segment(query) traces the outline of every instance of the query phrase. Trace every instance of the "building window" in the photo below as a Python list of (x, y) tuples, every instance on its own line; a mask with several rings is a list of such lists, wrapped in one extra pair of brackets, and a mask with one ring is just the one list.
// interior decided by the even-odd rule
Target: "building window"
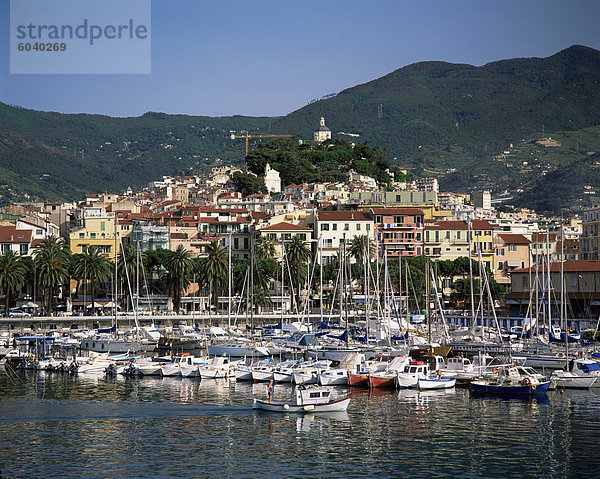
[(28, 245), (26, 244), (21, 244), (20, 247), (20, 254), (22, 255), (26, 255), (28, 252)]
[(416, 239), (417, 241), (421, 241), (421, 234), (422, 233), (418, 232), (416, 234)]
[(329, 231), (329, 224), (325, 223), (322, 223), (321, 226), (321, 231)]
[(498, 269), (501, 270), (503, 269), (504, 264), (501, 260), (498, 264)]
[(239, 238), (235, 237), (237, 238), (234, 238), (234, 246), (233, 244), (234, 249), (239, 249)]
[(41, 229), (36, 229), (36, 235), (41, 235), (43, 234), (43, 230)]
[(244, 247), (244, 249), (247, 250), (249, 249), (249, 238), (244, 238), (244, 243), (243, 241)]
[(81, 239), (85, 238), (85, 233), (79, 233), (79, 238)]
[(508, 251), (512, 252), (516, 252), (517, 250), (517, 245), (515, 244), (509, 244), (508, 247)]
[(359, 223), (356, 224), (356, 229), (357, 231), (361, 231), (361, 224)]
[(100, 225), (100, 229), (101, 231), (105, 231), (106, 226), (105, 221), (101, 221)]
[(456, 233), (456, 237), (457, 239), (461, 239), (461, 231), (457, 231)]
[(429, 233), (429, 231), (426, 231), (425, 234), (425, 241), (428, 242), (429, 242), (430, 238)]
[(349, 231), (350, 227), (349, 229), (349, 225), (350, 224), (346, 223), (344, 225), (344, 231)]
[[(497, 255), (500, 256), (504, 256), (505, 252), (504, 248), (498, 248), (497, 251)], [(500, 269), (502, 269), (501, 266)]]
[(332, 230), (335, 231), (337, 230), (337, 223), (333, 223), (332, 226)]
[(90, 237), (91, 239), (95, 239), (96, 237), (96, 233), (90, 233)]

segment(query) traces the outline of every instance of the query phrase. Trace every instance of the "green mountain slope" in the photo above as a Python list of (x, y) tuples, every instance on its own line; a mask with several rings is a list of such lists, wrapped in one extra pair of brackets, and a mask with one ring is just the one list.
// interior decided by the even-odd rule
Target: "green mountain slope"
[(229, 136), (229, 130), (260, 129), (272, 119), (236, 116), (217, 118), (149, 113), (137, 118), (114, 118), (98, 115), (70, 115), (36, 111), (0, 104), (0, 200), (22, 199), (24, 195), (36, 199), (78, 199), (82, 194), (109, 191), (122, 191), (129, 186), (140, 187), (164, 175), (202, 170), (214, 164), (217, 158), (229, 162), (236, 158), (239, 163), (243, 158), (244, 146), (242, 141), (232, 141)]
[[(211, 167), (217, 159), (240, 164), (243, 160), (244, 141), (229, 139), (229, 130), (292, 134), (304, 139), (311, 138), (320, 116), (324, 116), (334, 136), (362, 143), (367, 141), (386, 148), (392, 163), (406, 167), (417, 176), (438, 176), (442, 188), (466, 191), (475, 188), (491, 188), (495, 194), (505, 190), (519, 202), (531, 199), (526, 193), (535, 185), (541, 170), (549, 178), (557, 178), (569, 172), (578, 161), (587, 161), (589, 151), (600, 151), (600, 52), (583, 46), (573, 46), (547, 58), (526, 58), (498, 61), (480, 67), (440, 62), (423, 62), (407, 66), (378, 79), (312, 103), (282, 118), (257, 118), (241, 117), (215, 118), (149, 113), (137, 118), (112, 118), (95, 115), (67, 115), (32, 111), (0, 104), (0, 200), (18, 199), (27, 193), (30, 197), (50, 199), (79, 197), (83, 192), (118, 191), (130, 186), (139, 187), (164, 174), (177, 174)], [(561, 146), (555, 149), (541, 147), (534, 142), (541, 137), (561, 135)]]
[(307, 136), (314, 130), (316, 119), (323, 114), (333, 132), (355, 133), (388, 149), (391, 155), (407, 166), (436, 161), (435, 155), (424, 156), (418, 147), (457, 145), (469, 156), (481, 156), (527, 136), (545, 131), (570, 130), (600, 124), (600, 52), (586, 47), (574, 46), (547, 58), (515, 59), (496, 62), (480, 67), (439, 62), (425, 62), (407, 66), (374, 81), (345, 90), (335, 96), (309, 104), (274, 123), (273, 128), (279, 131), (292, 131)]

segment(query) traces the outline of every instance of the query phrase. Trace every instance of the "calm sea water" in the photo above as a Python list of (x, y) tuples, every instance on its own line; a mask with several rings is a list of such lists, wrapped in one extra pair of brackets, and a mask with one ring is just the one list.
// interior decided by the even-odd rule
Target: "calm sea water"
[[(278, 415), (251, 410), (252, 397), (266, 397), (265, 385), (219, 381), (164, 378), (114, 379), (87, 376), (72, 377), (40, 372), (12, 377), (0, 370), (0, 466), (3, 478), (233, 477), (238, 478), (275, 477), (593, 477), (600, 477), (600, 391), (551, 392), (545, 400), (526, 400), (471, 396), (467, 389), (436, 392), (407, 391), (367, 393), (354, 390), (348, 413), (325, 415)], [(292, 387), (276, 385), (275, 397), (291, 398)]]

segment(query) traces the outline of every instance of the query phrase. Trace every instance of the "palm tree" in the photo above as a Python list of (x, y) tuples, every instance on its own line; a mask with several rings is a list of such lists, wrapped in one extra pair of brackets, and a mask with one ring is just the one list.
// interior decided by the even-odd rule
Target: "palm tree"
[(36, 248), (34, 255), (37, 280), (47, 296), (47, 303), (46, 312), (52, 311), (52, 301), (54, 293), (56, 287), (66, 282), (69, 278), (70, 257), (71, 253), (64, 239), (56, 237), (52, 235), (41, 242)]
[(180, 244), (177, 249), (169, 254), (164, 265), (167, 270), (167, 280), (173, 295), (173, 301), (174, 309), (180, 312), (181, 296), (185, 290), (189, 285), (194, 266), (194, 259), (191, 251), (187, 250)]
[(367, 256), (367, 249), (371, 260), (374, 256), (375, 248), (372, 242), (367, 235), (360, 235), (353, 238), (350, 246), (348, 250), (349, 256), (355, 259), (357, 263), (362, 264)]
[(274, 259), (276, 251), (275, 244), (275, 240), (268, 238), (264, 236), (260, 236), (256, 241), (255, 246), (255, 254), (257, 259)]
[(11, 292), (16, 291), (24, 284), (26, 272), (25, 264), (23, 263), (22, 258), (13, 251), (9, 250), (0, 257), (0, 286), (5, 294), (5, 314), (8, 315)]
[(286, 251), (287, 260), (292, 276), (295, 277), (296, 298), (295, 299), (297, 309), (300, 305), (300, 285), (306, 278), (306, 264), (311, 256), (311, 251), (304, 240), (298, 235), (294, 235), (290, 243), (287, 244)]
[(228, 262), (228, 255), (225, 249), (220, 246), (219, 242), (215, 240), (210, 243), (206, 248), (206, 257), (201, 258), (201, 263), (200, 270), (205, 283), (209, 285), (212, 295), (212, 301), (215, 308), (218, 308), (218, 301), (219, 291), (224, 288), (227, 282)]
[(74, 277), (80, 280), (82, 279), (90, 284), (90, 290), (92, 307), (94, 306), (96, 294), (96, 286), (98, 282), (105, 282), (110, 280), (112, 271), (112, 262), (97, 246), (89, 246), (85, 253), (77, 254), (73, 255), (72, 260)]

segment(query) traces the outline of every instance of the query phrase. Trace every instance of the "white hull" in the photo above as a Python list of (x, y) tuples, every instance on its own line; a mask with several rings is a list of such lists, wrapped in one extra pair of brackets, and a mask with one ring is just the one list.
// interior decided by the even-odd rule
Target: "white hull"
[(131, 341), (116, 339), (98, 339), (94, 340), (85, 340), (81, 341), (81, 349), (96, 352), (124, 353), (131, 352), (138, 352), (141, 348), (143, 344), (139, 341)]
[(292, 382), (297, 385), (317, 384), (317, 372), (294, 372), (292, 375)]
[(250, 358), (253, 357), (265, 357), (269, 356), (269, 352), (265, 348), (257, 347), (253, 345), (243, 343), (241, 344), (216, 344), (208, 346), (208, 356), (220, 356), (239, 357), (237, 358), (246, 357)]
[(160, 363), (155, 363), (155, 365), (147, 364), (149, 365), (138, 365), (138, 370), (139, 368), (140, 373), (146, 376), (158, 376), (162, 375), (161, 367)]
[(586, 389), (593, 387), (597, 381), (597, 377), (591, 377), (579, 376), (575, 374), (561, 371), (558, 371), (553, 374), (551, 378), (556, 382), (556, 387), (561, 388)]
[(426, 390), (447, 389), (455, 387), (456, 380), (455, 378), (439, 379), (428, 379), (420, 378), (417, 383), (420, 390)]
[(292, 381), (292, 374), (291, 370), (289, 371), (274, 371), (273, 376), (273, 378), (274, 382), (279, 383), (291, 383)]
[(350, 401), (350, 397), (335, 400), (328, 403), (300, 405), (290, 402), (272, 401), (274, 402), (263, 401), (255, 399), (254, 402), (253, 408), (272, 412), (295, 413), (306, 413), (329, 412), (333, 412), (346, 411)]
[(180, 364), (165, 364), (161, 366), (161, 371), (163, 376), (170, 377), (181, 376), (181, 371), (179, 365)]
[(332, 370), (318, 374), (318, 382), (323, 386), (344, 385), (348, 385), (349, 380), (348, 377), (348, 370)]
[(269, 369), (253, 369), (252, 372), (252, 377), (253, 381), (258, 382), (267, 382), (273, 379), (273, 371)]

